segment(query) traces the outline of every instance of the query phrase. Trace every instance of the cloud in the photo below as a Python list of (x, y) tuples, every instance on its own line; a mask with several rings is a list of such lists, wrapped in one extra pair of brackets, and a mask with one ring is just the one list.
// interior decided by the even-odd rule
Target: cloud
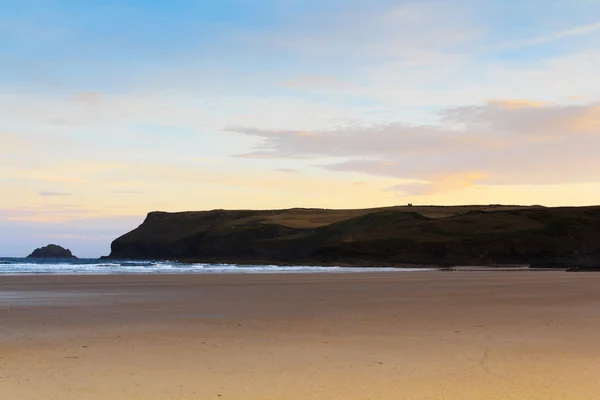
[(487, 103), (502, 108), (513, 109), (532, 108), (536, 108), (541, 107), (548, 104), (547, 103), (538, 101), (534, 101), (521, 99), (501, 100), (496, 100), (492, 99), (487, 101)]
[(253, 128), (231, 128), (236, 132), (260, 138), (261, 142), (255, 149), (242, 156), (321, 160), (321, 166), (329, 170), (367, 173), (373, 175), (415, 180), (424, 183), (401, 186), (396, 189), (422, 193), (454, 190), (477, 184), (493, 185), (504, 184), (549, 184), (599, 181), (597, 171), (600, 166), (600, 159), (596, 154), (600, 144), (600, 103), (577, 105), (564, 105), (522, 100), (489, 100), (485, 104), (452, 108), (440, 111), (436, 125), (413, 125), (401, 122), (313, 131), (308, 134), (300, 134), (294, 130), (269, 130)]
[[(103, 95), (87, 93), (66, 96), (54, 93), (37, 94), (0, 91), (0, 122), (18, 127), (18, 134), (10, 134), (11, 141), (14, 136), (31, 137), (30, 142), (59, 143), (67, 141), (88, 142), (98, 136), (122, 140), (125, 133), (131, 137), (135, 126), (156, 126), (165, 129), (171, 127), (192, 130), (191, 134), (203, 131), (218, 132), (233, 120), (240, 124), (259, 124), (264, 127), (282, 128), (290, 123), (308, 129), (328, 124), (333, 118), (359, 118), (367, 115), (368, 110), (356, 105), (334, 104), (327, 102), (273, 94), (268, 96), (236, 94), (221, 96), (217, 94), (191, 95), (184, 93), (175, 93), (168, 96), (149, 89), (149, 93), (139, 93), (133, 92)], [(90, 135), (83, 139), (81, 133), (83, 129)], [(153, 136), (141, 131), (141, 137)], [(10, 133), (5, 131), (1, 134), (8, 137)]]
[(16, 208), (0, 208), (0, 218), (9, 221), (27, 221), (41, 223), (54, 223), (93, 217), (98, 216), (98, 211), (90, 208), (79, 207), (75, 205), (65, 204), (54, 204), (56, 205), (32, 206), (27, 206)]
[(102, 97), (100, 93), (96, 92), (83, 92), (76, 94), (75, 99), (80, 102), (90, 105), (99, 105), (102, 99)]
[(311, 75), (300, 75), (292, 79), (283, 82), (283, 86), (291, 88), (316, 88), (320, 89), (325, 88), (337, 88), (341, 89), (351, 87), (354, 85), (349, 82), (344, 81), (333, 76), (313, 74)]
[(70, 196), (73, 194), (71, 193), (62, 192), (50, 191), (41, 191), (37, 193), (41, 196), (47, 197), (64, 196)]
[(600, 21), (597, 22), (575, 27), (555, 32), (547, 35), (539, 36), (514, 42), (506, 43), (498, 47), (502, 48), (513, 48), (534, 46), (547, 43), (566, 38), (589, 34), (600, 30)]
[(287, 168), (279, 168), (278, 170), (279, 172), (290, 173), (298, 173), (299, 171), (295, 169)]
[(361, 2), (359, 6), (338, 8), (325, 12), (299, 15), (275, 35), (270, 32), (247, 32), (248, 37), (268, 48), (299, 53), (305, 56), (315, 56), (329, 59), (342, 58), (346, 60), (352, 58), (397, 58), (399, 54), (407, 58), (420, 58), (427, 59), (430, 54), (438, 54), (453, 46), (460, 46), (473, 41), (479, 29), (473, 26), (475, 21), (472, 3), (461, 0), (450, 2), (442, 0), (418, 0), (391, 4), (387, 2), (381, 3), (376, 2), (368, 3)]
[(446, 175), (442, 173), (431, 177), (432, 182), (423, 182), (408, 184), (396, 185), (388, 189), (415, 195), (433, 195), (439, 193), (443, 193), (470, 188), (477, 186), (478, 182), (487, 177), (485, 173), (473, 171), (471, 172), (467, 172), (451, 174)]
[(128, 190), (124, 189), (126, 190), (113, 190), (112, 193), (120, 195), (128, 195), (139, 194), (143, 193), (142, 191), (138, 190)]
[(559, 105), (520, 100), (513, 100), (505, 101), (491, 100), (484, 106), (473, 106), (459, 107), (447, 110), (441, 112), (443, 121), (462, 125), (474, 132), (484, 126), (490, 131), (507, 136), (514, 136), (520, 138), (538, 138), (543, 139), (558, 138), (566, 136), (585, 138), (587, 134), (599, 133), (600, 111), (600, 102), (581, 105)]

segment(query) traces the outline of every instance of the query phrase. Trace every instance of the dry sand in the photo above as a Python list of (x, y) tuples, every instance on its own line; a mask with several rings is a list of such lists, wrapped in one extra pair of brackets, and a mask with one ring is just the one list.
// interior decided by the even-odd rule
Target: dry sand
[(54, 276), (0, 277), (0, 400), (227, 399), (249, 400), (260, 399), (427, 400), (506, 399), (579, 400), (600, 399), (600, 274), (552, 272), (435, 272), (409, 273), (298, 275), (92, 276)]

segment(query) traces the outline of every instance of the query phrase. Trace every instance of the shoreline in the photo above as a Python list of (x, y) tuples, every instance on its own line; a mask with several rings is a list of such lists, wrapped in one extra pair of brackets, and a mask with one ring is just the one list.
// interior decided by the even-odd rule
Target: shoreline
[(183, 264), (203, 264), (226, 265), (261, 266), (274, 266), (285, 267), (290, 266), (321, 267), (326, 268), (330, 267), (351, 268), (367, 268), (424, 269), (453, 270), (465, 270), (470, 267), (472, 271), (479, 270), (515, 270), (517, 269), (535, 271), (564, 271), (568, 270), (593, 271), (600, 270), (600, 266), (579, 266), (575, 264), (555, 265), (534, 265), (521, 262), (495, 263), (487, 265), (477, 265), (446, 263), (435, 263), (385, 262), (347, 262), (349, 261), (315, 263), (305, 262), (285, 262), (270, 260), (236, 260), (226, 259), (222, 260), (212, 259), (155, 259), (133, 258), (120, 259), (107, 256), (102, 256), (98, 260), (129, 261), (154, 261), (173, 262)]
[(437, 263), (384, 262), (377, 263), (356, 261), (350, 262), (346, 261), (314, 263), (308, 262), (286, 262), (270, 260), (243, 260), (221, 259), (183, 259), (139, 258), (115, 258), (108, 256), (102, 256), (98, 258), (66, 258), (55, 259), (39, 258), (3, 257), (8, 260), (45, 261), (70, 261), (76, 264), (83, 264), (87, 261), (116, 262), (155, 262), (174, 263), (182, 265), (200, 265), (258, 267), (290, 267), (325, 268), (390, 269), (417, 269), (451, 271), (558, 271), (581, 272), (593, 272), (600, 271), (600, 266), (584, 266), (571, 263), (563, 265), (536, 265), (520, 262), (515, 262), (483, 264)]
[(512, 263), (487, 265), (469, 265), (465, 264), (451, 265), (403, 263), (359, 264), (335, 263), (320, 265), (312, 265), (304, 263), (257, 264), (253, 262), (241, 263), (210, 263), (205, 260), (182, 260), (130, 259), (119, 260), (115, 259), (46, 259), (16, 258), (3, 258), (0, 267), (0, 276), (41, 275), (99, 275), (157, 274), (162, 275), (210, 274), (295, 274), (330, 273), (341, 274), (346, 273), (411, 272), (441, 271), (446, 272), (583, 272), (596, 272), (600, 271), (599, 267), (536, 266)]

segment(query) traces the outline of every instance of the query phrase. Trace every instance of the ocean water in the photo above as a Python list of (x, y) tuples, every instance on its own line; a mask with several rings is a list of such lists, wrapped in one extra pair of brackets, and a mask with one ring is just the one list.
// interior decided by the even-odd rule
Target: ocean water
[(70, 275), (125, 274), (193, 274), (264, 273), (326, 273), (378, 272), (428, 271), (429, 269), (371, 267), (367, 268), (341, 267), (295, 266), (255, 265), (215, 264), (197, 263), (193, 264), (163, 261), (102, 260), (98, 259), (76, 259), (72, 260), (56, 259), (0, 258), (0, 275), (33, 275), (37, 274)]

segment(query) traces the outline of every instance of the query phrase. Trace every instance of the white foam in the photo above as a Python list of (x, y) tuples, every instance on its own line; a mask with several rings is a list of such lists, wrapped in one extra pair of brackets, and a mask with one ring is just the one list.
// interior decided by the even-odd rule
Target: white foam
[(361, 272), (394, 272), (417, 271), (429, 271), (433, 269), (376, 267), (362, 268), (350, 267), (296, 266), (257, 265), (216, 264), (198, 263), (192, 264), (164, 261), (141, 261), (93, 260), (55, 261), (48, 260), (40, 261), (35, 261), (28, 259), (0, 259), (0, 275), (33, 275), (40, 274), (63, 275), (128, 274), (230, 274), (301, 273), (338, 273)]

